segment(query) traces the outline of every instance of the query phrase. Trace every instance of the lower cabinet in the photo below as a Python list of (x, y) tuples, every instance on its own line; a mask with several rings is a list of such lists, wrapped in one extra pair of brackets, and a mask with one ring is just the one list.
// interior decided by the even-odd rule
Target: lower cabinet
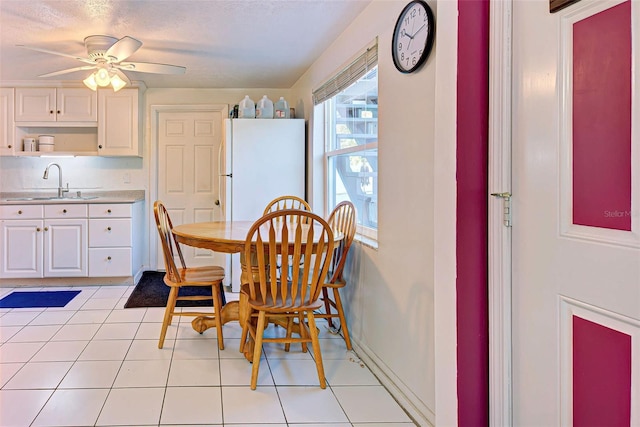
[[(2, 219), (0, 227), (0, 238), (2, 245), (2, 252), (0, 260), (0, 277), (9, 278), (38, 278), (43, 277), (43, 227), (42, 212), (37, 216), (41, 219), (20, 219), (8, 220)], [(24, 214), (26, 218), (30, 215), (24, 211), (19, 214)], [(41, 212), (43, 206), (39, 206)]]
[(0, 210), (0, 239), (2, 243), (2, 256), (0, 260), (0, 277), (7, 278), (79, 277), (86, 277), (88, 272), (87, 261), (88, 238), (87, 233), (87, 205), (79, 204), (59, 205), (22, 205), (2, 206)]
[(114, 277), (133, 276), (141, 267), (141, 239), (143, 202), (136, 203), (15, 205), (0, 205), (0, 278), (92, 277)]
[(140, 224), (142, 203), (124, 203), (120, 204), (89, 204), (89, 277), (114, 277), (135, 275), (140, 266), (139, 254), (140, 250), (136, 238), (141, 228)]
[(87, 263), (87, 218), (83, 219), (61, 220), (45, 220), (44, 227), (44, 277), (86, 277), (88, 272)]

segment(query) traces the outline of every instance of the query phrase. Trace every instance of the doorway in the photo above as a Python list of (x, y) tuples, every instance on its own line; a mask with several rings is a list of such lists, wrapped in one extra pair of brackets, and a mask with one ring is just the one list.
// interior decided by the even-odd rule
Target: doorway
[[(153, 219), (153, 202), (160, 199), (164, 202), (171, 216), (174, 226), (183, 223), (222, 220), (224, 213), (220, 207), (220, 185), (219, 176), (220, 160), (219, 155), (224, 136), (223, 123), (228, 114), (228, 105), (183, 105), (179, 106), (151, 106), (152, 121), (151, 160), (150, 169), (153, 175), (150, 202), (150, 249), (150, 265), (162, 271), (164, 266)], [(224, 255), (197, 248), (182, 247), (187, 265), (196, 266), (216, 264), (224, 266)]]
[[(492, 418), (492, 425), (577, 425), (586, 422), (601, 425), (636, 425), (640, 417), (640, 373), (630, 367), (640, 366), (640, 223), (637, 211), (640, 190), (638, 168), (640, 151), (635, 123), (637, 98), (631, 89), (638, 60), (632, 55), (640, 13), (633, 2), (616, 0), (599, 2), (578, 2), (558, 12), (550, 14), (548, 2), (511, 2), (507, 7), (491, 3), (504, 11), (500, 36), (508, 49), (493, 52), (513, 51), (513, 61), (497, 56), (501, 65), (494, 74), (509, 71), (497, 87), (507, 88), (498, 96), (492, 96), (496, 113), (510, 130), (497, 140), (510, 142), (512, 152), (505, 146), (495, 150), (492, 174), (497, 183), (513, 170), (513, 187), (497, 184), (491, 191), (513, 191), (512, 228), (497, 227), (491, 235), (495, 257), (490, 266), (490, 288), (491, 320), (495, 320), (491, 336), (491, 398), (503, 411)], [(508, 266), (500, 254), (512, 241)], [(503, 207), (501, 200), (495, 200), (496, 211)], [(603, 137), (597, 135), (602, 129), (608, 129)]]

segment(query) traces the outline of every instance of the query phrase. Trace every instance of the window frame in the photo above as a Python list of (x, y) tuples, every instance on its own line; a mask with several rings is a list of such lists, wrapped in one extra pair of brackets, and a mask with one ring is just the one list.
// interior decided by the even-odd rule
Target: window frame
[[(336, 129), (335, 116), (332, 112), (336, 110), (335, 101), (336, 97), (346, 89), (346, 88), (335, 94), (318, 105), (322, 111), (323, 135), (323, 169), (324, 177), (323, 181), (324, 197), (324, 202), (327, 207), (331, 206), (330, 201), (331, 196), (329, 190), (331, 187), (329, 180), (331, 179), (331, 171), (329, 170), (331, 158), (356, 153), (362, 153), (365, 157), (367, 152), (378, 150), (379, 138), (374, 142), (368, 142), (358, 145), (342, 148), (330, 149), (337, 145), (335, 140), (336, 136), (335, 127)], [(361, 223), (357, 223), (356, 230), (357, 235), (370, 240), (377, 241), (378, 235), (378, 228), (374, 228), (366, 226)], [(378, 67), (377, 61), (371, 69)], [(376, 218), (378, 211), (378, 205), (376, 202)], [(376, 201), (378, 198), (378, 192), (376, 189)]]

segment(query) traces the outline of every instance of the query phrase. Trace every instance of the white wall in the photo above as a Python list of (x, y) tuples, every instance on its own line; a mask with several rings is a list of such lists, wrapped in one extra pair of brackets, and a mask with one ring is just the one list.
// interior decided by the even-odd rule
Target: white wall
[[(431, 57), (418, 72), (407, 75), (396, 71), (391, 58), (391, 37), (396, 20), (406, 1), (373, 1), (292, 88), (292, 96), (299, 110), (303, 110), (313, 128), (311, 92), (344, 66), (378, 37), (379, 65), (379, 172), (378, 248), (356, 244), (346, 271), (349, 285), (344, 292), (352, 338), (360, 349), (387, 377), (387, 384), (420, 423), (435, 422), (436, 404), (435, 341), (435, 237), (439, 225), (435, 219), (435, 186), (439, 179), (447, 179), (455, 192), (455, 182), (450, 180), (453, 173), (438, 179), (435, 174), (436, 166), (434, 153), (440, 143), (455, 147), (455, 140), (436, 143), (436, 66), (437, 38)], [(455, 204), (449, 200), (448, 206), (438, 206), (438, 217), (448, 226), (455, 223)], [(322, 204), (323, 195), (316, 180), (313, 187), (314, 207)], [(455, 172), (455, 148), (448, 165), (437, 165)], [(445, 247), (455, 250), (455, 235), (451, 233)], [(455, 276), (448, 270), (448, 285), (455, 289)], [(322, 164), (314, 163), (315, 173), (322, 173)], [(429, 1), (431, 6), (438, 20), (435, 2)], [(441, 256), (456, 259), (455, 252)], [(455, 393), (452, 406), (455, 411)]]

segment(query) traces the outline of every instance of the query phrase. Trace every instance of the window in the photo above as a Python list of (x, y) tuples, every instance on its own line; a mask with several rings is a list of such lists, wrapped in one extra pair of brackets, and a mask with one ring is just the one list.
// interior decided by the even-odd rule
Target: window
[(317, 105), (321, 103), (324, 115), (324, 151), (326, 171), (325, 180), (325, 192), (329, 211), (342, 200), (349, 200), (354, 204), (358, 213), (358, 233), (373, 239), (377, 238), (378, 186), (378, 91), (377, 44), (357, 59), (348, 67), (314, 93), (314, 100)]

